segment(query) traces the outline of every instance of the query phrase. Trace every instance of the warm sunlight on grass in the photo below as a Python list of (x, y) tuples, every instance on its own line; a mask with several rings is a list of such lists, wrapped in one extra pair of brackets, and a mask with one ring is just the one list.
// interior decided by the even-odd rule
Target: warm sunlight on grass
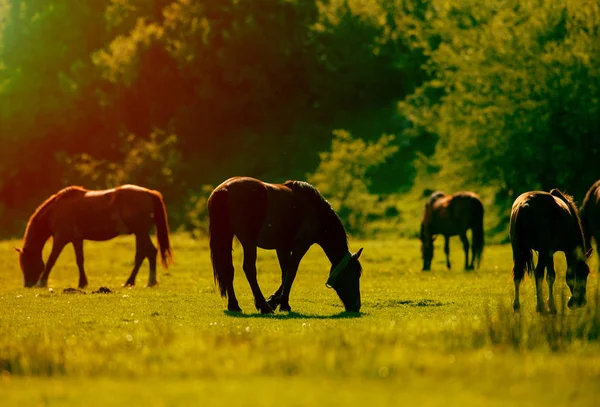
[[(236, 273), (236, 287), (244, 314), (230, 315), (224, 312), (226, 302), (215, 293), (206, 240), (194, 241), (179, 233), (173, 237), (177, 264), (167, 272), (159, 273), (159, 289), (143, 288), (148, 270), (141, 271), (136, 289), (121, 289), (133, 260), (133, 238), (126, 237), (104, 243), (86, 243), (86, 259), (90, 284), (85, 294), (65, 294), (62, 290), (77, 284), (77, 273), (72, 252), (66, 250), (49, 279), (53, 291), (23, 288), (13, 248), (19, 241), (0, 242), (0, 299), (4, 310), (0, 315), (0, 391), (9, 404), (93, 405), (143, 403), (147, 405), (184, 404), (199, 401), (206, 405), (279, 405), (283, 396), (289, 405), (390, 405), (402, 401), (424, 405), (464, 405), (520, 405), (527, 403), (594, 405), (599, 396), (600, 359), (598, 336), (597, 272), (590, 275), (588, 308), (575, 312), (563, 308), (556, 317), (540, 317), (535, 312), (533, 281), (523, 283), (522, 315), (515, 317), (509, 307), (512, 294), (510, 246), (486, 247), (482, 270), (465, 273), (461, 268), (446, 270), (439, 250), (430, 273), (421, 272), (417, 240), (351, 241), (352, 250), (364, 245), (363, 314), (347, 315), (333, 292), (324, 286), (328, 270), (327, 260), (318, 247), (311, 249), (301, 266), (290, 302), (294, 312), (262, 317), (253, 307), (250, 290), (242, 272)], [(274, 252), (259, 251), (259, 282), (267, 296), (276, 288), (280, 277)], [(557, 255), (558, 292), (566, 288), (563, 271), (565, 262)], [(93, 294), (100, 286), (109, 287), (114, 293)], [(455, 264), (461, 264), (462, 251), (454, 249)], [(241, 249), (235, 248), (236, 265), (240, 264)]]

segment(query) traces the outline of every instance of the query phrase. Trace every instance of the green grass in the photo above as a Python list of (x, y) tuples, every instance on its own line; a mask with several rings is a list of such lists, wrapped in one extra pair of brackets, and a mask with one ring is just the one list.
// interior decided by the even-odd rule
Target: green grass
[[(303, 260), (289, 301), (294, 312), (262, 316), (254, 309), (249, 287), (241, 270), (241, 249), (235, 246), (236, 288), (244, 314), (231, 316), (224, 311), (227, 302), (215, 293), (207, 243), (176, 234), (173, 239), (177, 264), (167, 272), (160, 271), (158, 289), (144, 288), (147, 277), (146, 264), (138, 277), (138, 286), (132, 289), (120, 288), (127, 277), (133, 260), (133, 238), (126, 237), (103, 243), (86, 243), (85, 254), (90, 285), (85, 294), (63, 294), (63, 289), (77, 286), (77, 271), (71, 249), (64, 251), (49, 279), (52, 290), (22, 289), (16, 254), (12, 249), (19, 241), (0, 241), (0, 391), (3, 405), (201, 405), (368, 405), (372, 406), (414, 403), (421, 405), (599, 405), (600, 347), (597, 341), (600, 330), (597, 272), (592, 273), (588, 282), (589, 304), (585, 310), (560, 309), (558, 317), (536, 315), (533, 280), (526, 280), (522, 287), (522, 315), (514, 315), (509, 306), (512, 299), (511, 254), (509, 245), (487, 246), (481, 271), (464, 272), (459, 241), (453, 241), (452, 260), (455, 268), (447, 271), (439, 241), (431, 273), (422, 273), (418, 241), (399, 239), (351, 241), (353, 251), (363, 245), (362, 315), (346, 315), (334, 292), (324, 286), (330, 264), (316, 245)], [(268, 296), (279, 285), (280, 273), (274, 252), (259, 250), (258, 271), (262, 291)], [(557, 255), (557, 292), (567, 291), (564, 279), (564, 257)], [(102, 285), (115, 291), (110, 294), (91, 294)], [(597, 270), (595, 257), (590, 265)]]

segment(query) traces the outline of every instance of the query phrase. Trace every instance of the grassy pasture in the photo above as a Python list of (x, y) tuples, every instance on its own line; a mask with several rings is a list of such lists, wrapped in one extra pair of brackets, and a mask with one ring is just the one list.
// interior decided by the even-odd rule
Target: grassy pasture
[[(176, 265), (167, 272), (159, 271), (159, 288), (146, 289), (147, 267), (145, 263), (134, 289), (121, 288), (133, 264), (133, 238), (125, 237), (102, 243), (86, 242), (85, 253), (90, 286), (85, 294), (64, 294), (63, 289), (77, 286), (77, 272), (71, 248), (65, 249), (49, 279), (53, 291), (23, 288), (14, 247), (20, 241), (0, 241), (0, 393), (3, 405), (120, 405), (143, 404), (151, 406), (191, 405), (270, 406), (342, 405), (373, 406), (412, 403), (419, 405), (597, 405), (600, 401), (600, 345), (600, 306), (597, 301), (598, 275), (594, 270), (588, 282), (588, 308), (576, 311), (561, 309), (556, 317), (535, 314), (534, 283), (530, 278), (523, 283), (521, 315), (514, 315), (509, 306), (512, 299), (511, 252), (507, 245), (488, 246), (484, 252), (483, 267), (477, 272), (464, 272), (459, 240), (452, 242), (453, 270), (446, 270), (440, 240), (437, 244), (432, 273), (422, 273), (418, 240), (390, 239), (351, 241), (353, 251), (363, 246), (362, 315), (346, 315), (334, 292), (324, 286), (329, 266), (321, 250), (315, 245), (303, 260), (290, 299), (293, 312), (262, 316), (254, 309), (250, 291), (241, 268), (241, 249), (235, 246), (236, 288), (244, 314), (230, 315), (224, 311), (227, 302), (215, 293), (207, 243), (177, 233), (173, 238)], [(267, 296), (278, 286), (280, 275), (275, 252), (259, 251), (258, 268), (260, 286)], [(564, 256), (557, 255), (557, 292), (568, 296), (564, 276)], [(100, 286), (110, 287), (112, 294), (93, 294)], [(590, 267), (597, 269), (595, 256)]]

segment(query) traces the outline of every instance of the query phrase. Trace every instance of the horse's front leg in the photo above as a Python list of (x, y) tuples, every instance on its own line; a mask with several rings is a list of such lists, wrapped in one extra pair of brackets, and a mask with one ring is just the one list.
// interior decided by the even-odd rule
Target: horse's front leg
[(78, 288), (82, 289), (88, 286), (88, 280), (84, 268), (83, 244), (83, 239), (79, 239), (72, 242), (74, 249), (77, 264), (79, 272), (79, 281)]
[(292, 251), (288, 266), (283, 279), (283, 288), (281, 293), (280, 302), (280, 310), (290, 312), (291, 308), (289, 304), (289, 297), (294, 280), (296, 276), (299, 265), (301, 260), (308, 250), (311, 245), (299, 245)]
[(276, 310), (280, 303), (281, 299), (281, 294), (283, 290), (283, 282), (285, 278), (286, 271), (290, 262), (291, 256), (291, 250), (283, 249), (277, 249), (276, 252), (281, 271), (281, 284), (277, 290), (267, 299), (267, 302), (271, 308), (271, 309)]
[(35, 287), (41, 287), (39, 288), (47, 287), (47, 284), (50, 272), (55, 264), (60, 254), (67, 243), (59, 238), (55, 237), (53, 243), (51, 252), (42, 274)]

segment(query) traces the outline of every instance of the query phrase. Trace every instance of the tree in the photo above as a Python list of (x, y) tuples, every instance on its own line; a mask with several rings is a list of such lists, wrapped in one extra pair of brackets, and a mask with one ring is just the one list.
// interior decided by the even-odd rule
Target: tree
[[(597, 1), (568, 1), (560, 5), (548, 0), (523, 3), (515, 0), (507, 2), (448, 1), (437, 6), (433, 15), (420, 29), (420, 43), (431, 57), (430, 70), (433, 77), (400, 106), (403, 111), (416, 126), (439, 135), (438, 153), (448, 156), (450, 165), (469, 182), (494, 183), (513, 194), (532, 189), (565, 188), (573, 193), (583, 194), (600, 171), (600, 149), (593, 141), (599, 130), (600, 118), (600, 10)], [(438, 39), (437, 44), (431, 47), (433, 37)]]
[(397, 151), (398, 147), (392, 144), (395, 137), (391, 135), (382, 135), (377, 141), (368, 143), (361, 139), (354, 139), (346, 130), (335, 130), (330, 151), (319, 153), (321, 162), (313, 174), (308, 175), (308, 181), (314, 185), (331, 203), (333, 207), (345, 222), (349, 229), (355, 231), (361, 230), (368, 215), (377, 212), (376, 203), (379, 197), (369, 192), (370, 180), (367, 176), (367, 171), (371, 168), (382, 164)]

